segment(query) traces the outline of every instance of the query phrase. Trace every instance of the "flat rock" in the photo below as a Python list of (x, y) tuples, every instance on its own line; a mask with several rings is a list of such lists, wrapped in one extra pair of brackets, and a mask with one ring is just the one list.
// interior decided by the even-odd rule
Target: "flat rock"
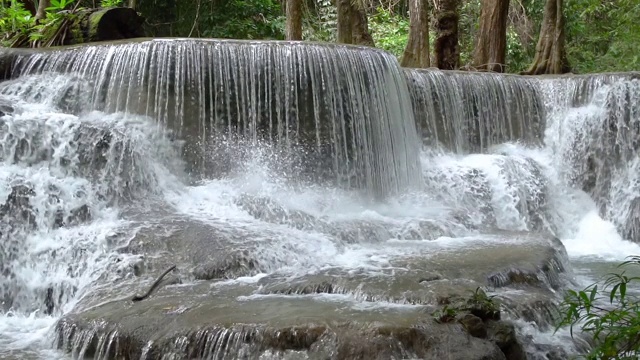
[(207, 283), (196, 286), (170, 286), (159, 295), (142, 302), (132, 303), (127, 299), (115, 300), (64, 318), (57, 326), (59, 347), (68, 349), (77, 356), (93, 356), (104, 353), (120, 358), (139, 358), (144, 350), (148, 360), (170, 355), (174, 358), (256, 358), (267, 353), (276, 358), (284, 357), (288, 352), (296, 352), (300, 358), (361, 359), (379, 359), (415, 357), (426, 359), (438, 359), (445, 355), (454, 359), (506, 359), (499, 348), (490, 341), (470, 337), (458, 324), (437, 325), (420, 306), (355, 308), (340, 300), (320, 297), (236, 295), (244, 292), (250, 295), (250, 289), (240, 286), (212, 288)]
[[(495, 275), (515, 272), (537, 281), (509, 281), (500, 283), (499, 291), (528, 294), (533, 292), (542, 299), (551, 299), (553, 284), (548, 278), (561, 278), (563, 267), (547, 265), (564, 262), (566, 255), (560, 243), (553, 238), (519, 233), (503, 233), (466, 239), (441, 239), (437, 241), (392, 240), (382, 244), (390, 255), (386, 265), (374, 271), (361, 267), (330, 266), (299, 275), (282, 270), (270, 271), (260, 267), (260, 248), (270, 245), (233, 238), (211, 226), (176, 220), (163, 222), (164, 233), (158, 234), (158, 227), (152, 226), (141, 232), (121, 251), (145, 257), (144, 271), (138, 271), (139, 276), (96, 286), (57, 326), (58, 346), (72, 352), (74, 356), (104, 354), (125, 358), (139, 358), (144, 351), (148, 360), (169, 355), (173, 358), (255, 358), (261, 356), (276, 358), (379, 359), (395, 358), (452, 359), (505, 359), (506, 345), (491, 327), (487, 338), (472, 337), (461, 323), (437, 324), (432, 315), (433, 311), (456, 298), (468, 297), (478, 287), (496, 286)], [(179, 263), (178, 279), (174, 273), (148, 298), (139, 302), (130, 301), (134, 294), (144, 293), (159, 273), (171, 263)]]

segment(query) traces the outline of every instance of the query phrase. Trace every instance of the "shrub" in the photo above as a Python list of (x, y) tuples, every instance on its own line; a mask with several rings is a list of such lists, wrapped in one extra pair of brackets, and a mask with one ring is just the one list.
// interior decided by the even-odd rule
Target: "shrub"
[[(627, 276), (625, 270), (620, 273), (609, 274), (601, 290), (595, 283), (581, 291), (568, 291), (561, 305), (563, 317), (556, 330), (565, 326), (570, 326), (572, 337), (575, 326), (582, 332), (592, 338), (594, 345), (590, 353), (586, 355), (586, 359), (637, 359), (640, 355), (640, 299), (636, 296), (628, 293), (629, 289), (640, 282), (640, 276)], [(618, 266), (619, 268), (640, 267), (640, 256), (633, 256)]]

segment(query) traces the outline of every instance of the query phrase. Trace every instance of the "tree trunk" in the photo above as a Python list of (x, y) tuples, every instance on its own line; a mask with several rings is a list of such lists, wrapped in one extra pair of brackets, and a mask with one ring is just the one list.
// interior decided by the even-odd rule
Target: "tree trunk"
[(460, 57), (458, 39), (459, 11), (459, 0), (438, 0), (436, 4), (436, 17), (435, 21), (436, 37), (434, 44), (434, 54), (435, 66), (440, 69), (451, 70), (457, 69), (459, 66)]
[(430, 66), (429, 41), (429, 14), (427, 4), (427, 0), (409, 0), (409, 4), (410, 26), (407, 45), (403, 54), (401, 64), (403, 67), (426, 68)]
[(286, 40), (302, 40), (302, 0), (286, 0), (285, 6), (286, 14), (286, 27), (285, 32)]
[(51, 7), (50, 0), (40, 0), (36, 14), (35, 19), (37, 23), (41, 20), (46, 18), (46, 8)]
[(541, 27), (539, 39), (536, 48), (536, 53), (532, 64), (528, 70), (522, 73), (531, 75), (550, 74), (560, 74), (570, 72), (570, 66), (568, 61), (565, 47), (565, 43), (563, 7), (563, 0), (547, 0), (545, 7), (544, 17)]
[(375, 47), (374, 41), (369, 31), (368, 24), (368, 19), (365, 11), (361, 9), (354, 5), (353, 4), (351, 10), (352, 32), (353, 44)]
[(337, 10), (337, 42), (341, 43), (349, 44), (353, 42), (352, 35), (351, 12), (351, 0), (336, 0)]
[(480, 19), (480, 24), (477, 42), (474, 57), (474, 68), (480, 71), (484, 71), (505, 72), (507, 18), (509, 7), (509, 0), (482, 0), (482, 5)]
[(137, 1), (135, 0), (129, 0), (129, 6), (127, 6), (135, 10), (137, 5)]

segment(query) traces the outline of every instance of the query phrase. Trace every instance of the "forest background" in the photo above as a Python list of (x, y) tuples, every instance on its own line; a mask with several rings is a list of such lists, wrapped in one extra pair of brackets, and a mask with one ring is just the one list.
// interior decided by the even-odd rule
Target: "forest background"
[(43, 28), (79, 8), (126, 6), (133, 8), (145, 18), (145, 33), (151, 37), (191, 37), (253, 39), (284, 39), (349, 43), (376, 47), (392, 53), (406, 66), (538, 74), (547, 73), (584, 73), (634, 70), (640, 68), (640, 2), (635, 0), (280, 0), (6, 0), (0, 0), (0, 28), (3, 46), (11, 46), (16, 34), (27, 34), (31, 41), (19, 45), (38, 47)]

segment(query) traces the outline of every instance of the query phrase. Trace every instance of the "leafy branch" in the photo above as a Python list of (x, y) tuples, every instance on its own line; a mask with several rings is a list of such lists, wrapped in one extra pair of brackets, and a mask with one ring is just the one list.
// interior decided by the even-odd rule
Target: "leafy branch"
[[(620, 273), (613, 273), (609, 274), (604, 284), (603, 289), (599, 289), (597, 284), (593, 284), (581, 291), (568, 290), (561, 306), (563, 317), (555, 330), (569, 325), (572, 338), (576, 327), (583, 333), (591, 337), (595, 345), (590, 353), (586, 355), (586, 359), (612, 359), (623, 360), (637, 359), (640, 354), (640, 299), (628, 293), (628, 289), (640, 282), (640, 276), (627, 276), (625, 270)], [(640, 256), (632, 256), (626, 261), (622, 263), (617, 267), (640, 266)]]

